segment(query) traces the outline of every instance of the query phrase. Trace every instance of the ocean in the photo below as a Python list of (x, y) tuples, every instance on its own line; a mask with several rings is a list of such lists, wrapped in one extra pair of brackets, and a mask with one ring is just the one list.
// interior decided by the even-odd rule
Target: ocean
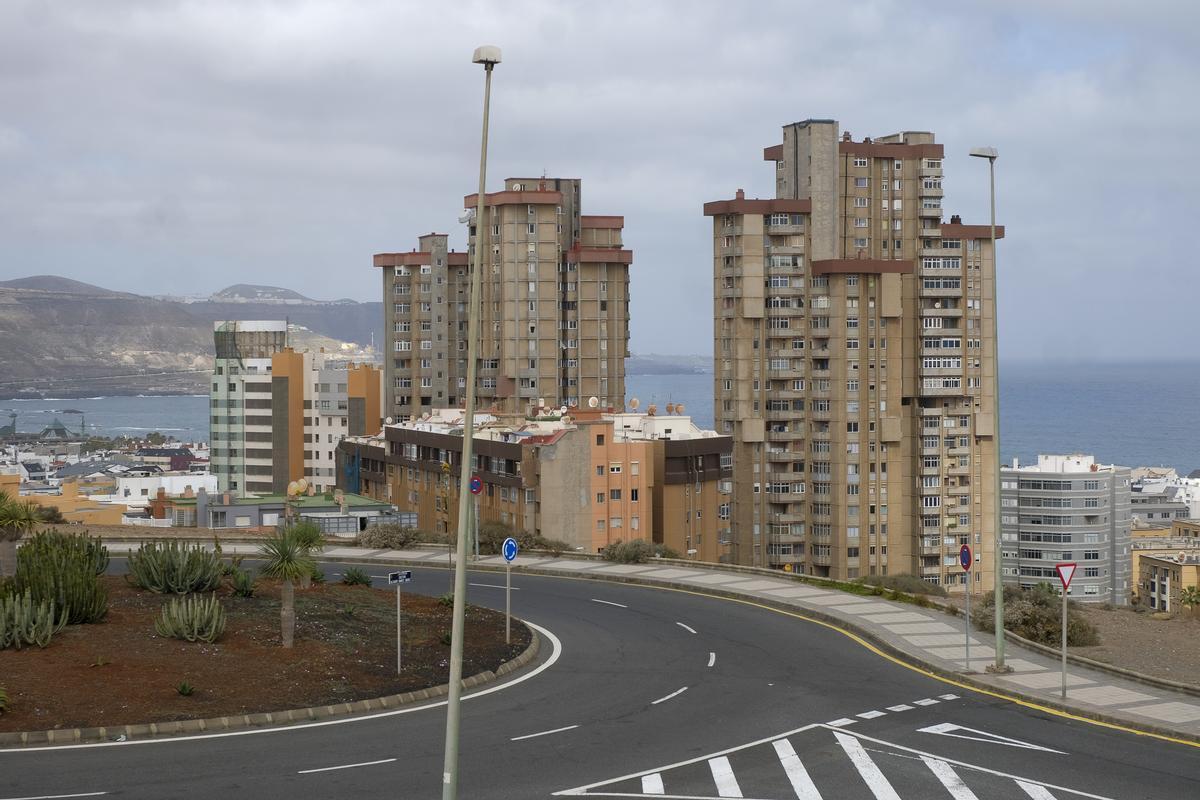
[[(1082, 452), (1095, 455), (1099, 461), (1135, 466), (1168, 465), (1184, 473), (1200, 467), (1200, 427), (1196, 415), (1196, 398), (1200, 396), (1200, 364), (1127, 364), (1079, 365), (1006, 363), (1001, 367), (1001, 450), (1006, 462), (1018, 455), (1023, 462), (1035, 459), (1038, 453)], [(80, 415), (68, 411), (83, 411), (89, 434), (138, 436), (156, 430), (184, 441), (205, 441), (208, 437), (208, 400), (206, 396), (141, 396), (34, 400), (0, 400), (0, 424), (7, 424), (12, 413), (17, 413), (17, 431), (37, 432), (57, 418), (73, 430), (80, 430)], [(663, 414), (667, 402), (682, 403), (699, 426), (713, 426), (712, 375), (706, 374), (630, 375), (626, 377), (628, 397), (638, 397), (642, 410), (654, 402)]]

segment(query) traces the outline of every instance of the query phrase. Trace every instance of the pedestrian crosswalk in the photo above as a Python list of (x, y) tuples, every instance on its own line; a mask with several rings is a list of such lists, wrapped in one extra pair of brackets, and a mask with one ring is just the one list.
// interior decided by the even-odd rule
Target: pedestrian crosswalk
[(996, 800), (1025, 797), (1034, 800), (1110, 800), (1103, 795), (1015, 775), (885, 741), (828, 724), (819, 724), (709, 755), (556, 793), (560, 796), (647, 798), (663, 800), (718, 800), (722, 798), (742, 798), (746, 800), (923, 800), (942, 797), (951, 800)]

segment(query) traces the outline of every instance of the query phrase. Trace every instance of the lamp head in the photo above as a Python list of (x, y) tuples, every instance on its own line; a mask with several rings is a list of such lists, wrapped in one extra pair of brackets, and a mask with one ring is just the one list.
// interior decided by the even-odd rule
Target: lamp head
[(482, 64), (486, 66), (491, 66), (501, 62), (501, 51), (499, 47), (488, 45), (484, 45), (475, 49), (472, 60), (473, 63)]
[(970, 148), (969, 155), (975, 157), (986, 158), (990, 160), (995, 160), (998, 156), (997, 148), (991, 147)]

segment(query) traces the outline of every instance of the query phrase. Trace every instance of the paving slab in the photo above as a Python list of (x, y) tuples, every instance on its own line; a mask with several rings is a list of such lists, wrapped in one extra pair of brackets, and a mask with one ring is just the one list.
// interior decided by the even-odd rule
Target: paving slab
[[(966, 657), (965, 648), (962, 644), (956, 647), (948, 647), (930, 648), (926, 650), (927, 653), (938, 658), (950, 661), (963, 661)], [(971, 647), (971, 655), (974, 660), (975, 657), (986, 658), (994, 658), (995, 654), (995, 649), (989, 646), (981, 645)]]
[(821, 590), (804, 587), (790, 587), (782, 589), (765, 590), (764, 594), (788, 598), (806, 598), (822, 596), (829, 596), (828, 592)]
[(746, 580), (745, 576), (737, 575), (714, 573), (715, 574), (703, 575), (688, 579), (688, 581), (693, 583), (722, 585)]
[(867, 598), (856, 598), (852, 596), (848, 596), (840, 592), (831, 592), (820, 598), (816, 598), (805, 600), (805, 602), (831, 606), (836, 605), (848, 606), (849, 605), (875, 605), (877, 601)]
[(599, 568), (595, 571), (601, 573), (622, 574), (636, 574), (651, 571), (655, 568), (642, 565), (607, 565)]
[[(953, 645), (964, 641), (964, 635), (961, 631), (957, 633), (921, 635), (907, 635), (903, 637), (908, 642), (918, 647), (937, 647)], [(969, 640), (972, 645), (980, 644), (979, 640), (971, 636)]]
[(1158, 704), (1121, 709), (1125, 712), (1166, 722), (1175, 723), (1185, 723), (1200, 720), (1200, 705), (1173, 701)]
[(645, 573), (645, 577), (651, 577), (656, 579), (671, 580), (676, 580), (682, 578), (691, 578), (701, 574), (699, 571), (687, 569), (658, 569), (652, 572)]
[(829, 610), (840, 611), (851, 614), (889, 613), (894, 609), (885, 603), (872, 602), (866, 603), (857, 603), (841, 605), (829, 606)]
[(750, 580), (736, 583), (726, 584), (724, 588), (737, 589), (743, 591), (757, 591), (780, 588), (784, 588), (784, 585), (776, 581), (766, 580)]
[(1070, 693), (1071, 699), (1084, 701), (1090, 704), (1100, 706), (1127, 705), (1140, 702), (1145, 702), (1157, 699), (1155, 696), (1145, 693), (1108, 685), (1099, 686), (1076, 689)]
[[(999, 679), (1031, 689), (1047, 689), (1062, 686), (1062, 672), (1054, 671), (1049, 672), (1041, 672), (1003, 676)], [(1066, 682), (1068, 687), (1081, 685), (1094, 684), (1093, 680), (1068, 672)]]
[(860, 617), (863, 621), (881, 624), (909, 622), (928, 622), (933, 621), (930, 617), (916, 612), (897, 610), (886, 613), (873, 613)]
[(956, 630), (951, 626), (945, 623), (939, 622), (911, 622), (913, 623), (885, 624), (882, 626), (892, 632), (898, 634), (922, 634), (945, 633), (952, 633)]

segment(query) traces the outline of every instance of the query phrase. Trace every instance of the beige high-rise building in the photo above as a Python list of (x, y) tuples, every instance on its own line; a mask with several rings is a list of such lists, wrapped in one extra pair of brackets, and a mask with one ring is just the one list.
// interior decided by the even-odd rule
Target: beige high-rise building
[[(576, 406), (596, 396), (599, 406), (622, 405), (629, 330), (628, 282), (632, 253), (622, 245), (623, 216), (582, 216), (579, 179), (508, 178), (503, 191), (486, 194), (482, 229), (484, 233), (482, 313), (478, 381), (480, 407), (525, 413), (541, 399), (547, 407)], [(471, 254), (476, 244), (476, 220), (469, 222), (469, 253), (449, 251), (445, 233), (421, 236), (418, 251), (375, 255), (375, 266), (383, 268), (387, 345), (385, 414), (398, 420), (428, 412), (434, 407), (461, 406), (465, 393), (467, 326)], [(464, 198), (464, 207), (475, 209), (478, 197), (473, 194)]]
[(995, 378), (991, 342), (994, 278), (989, 226), (943, 222), (943, 148), (929, 132), (908, 132), (854, 142), (833, 120), (809, 120), (784, 126), (782, 144), (764, 149), (764, 159), (776, 165), (776, 199), (747, 199), (739, 189), (734, 199), (707, 203), (703, 210), (713, 221), (715, 428), (734, 437), (733, 561), (837, 578), (908, 573), (960, 591), (965, 584), (957, 559), (960, 546), (968, 543), (980, 558), (972, 572), (976, 591), (992, 586), (995, 504)]

